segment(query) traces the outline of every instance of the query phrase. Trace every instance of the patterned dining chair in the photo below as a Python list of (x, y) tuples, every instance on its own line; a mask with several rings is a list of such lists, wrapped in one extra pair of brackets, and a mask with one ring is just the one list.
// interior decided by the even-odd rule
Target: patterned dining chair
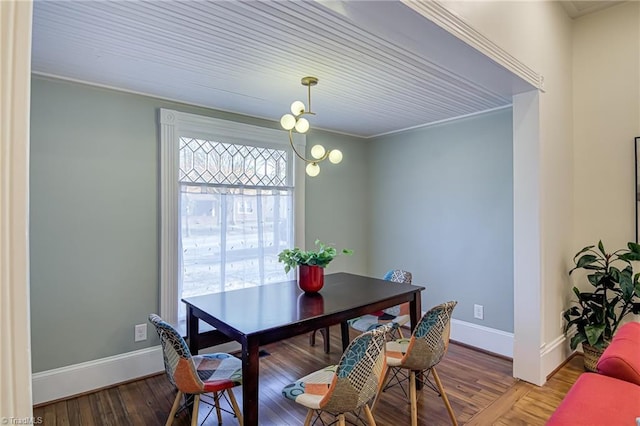
[(198, 426), (198, 413), (201, 394), (212, 393), (219, 424), (222, 423), (220, 400), (226, 392), (234, 414), (242, 426), (242, 416), (231, 388), (242, 385), (241, 361), (237, 358), (226, 353), (217, 353), (192, 356), (186, 343), (179, 333), (169, 324), (156, 314), (149, 314), (149, 320), (154, 326), (160, 338), (163, 354), (165, 369), (170, 382), (176, 387), (178, 391), (165, 426), (171, 426), (183, 395), (194, 395), (192, 418), (191, 422), (192, 426)]
[(308, 408), (308, 412), (304, 425), (309, 426), (315, 413), (319, 417), (325, 412), (336, 417), (340, 426), (346, 425), (345, 413), (352, 412), (360, 419), (360, 415), (363, 411), (370, 426), (375, 426), (375, 421), (371, 412), (368, 402), (374, 398), (379, 388), (385, 369), (385, 349), (386, 335), (391, 327), (381, 327), (356, 337), (348, 346), (337, 365), (329, 366), (308, 375), (285, 387), (282, 392), (285, 397)]
[[(391, 324), (394, 332), (398, 333), (398, 337), (403, 337), (400, 327), (406, 324), (410, 321), (409, 308), (409, 303), (404, 303), (401, 305), (395, 306), (373, 314), (368, 314), (352, 319), (348, 321), (349, 326), (361, 332), (368, 331), (386, 324)], [(412, 273), (403, 270), (395, 269), (387, 272), (383, 279), (390, 282), (412, 284)]]
[[(387, 380), (389, 374), (393, 374), (386, 387), (379, 392), (373, 404), (374, 409), (380, 394), (393, 385), (398, 384), (406, 380), (408, 370), (409, 386), (409, 392), (411, 407), (411, 426), (417, 426), (417, 403), (416, 376), (418, 375), (423, 383), (429, 385), (439, 393), (446, 407), (453, 426), (458, 424), (435, 367), (442, 359), (446, 353), (449, 343), (451, 315), (458, 301), (450, 301), (434, 307), (424, 314), (414, 330), (410, 338), (391, 341), (386, 344), (386, 360), (388, 368), (381, 384), (381, 388)], [(432, 385), (429, 379), (430, 373), (435, 381), (436, 387)]]
[[(395, 337), (404, 337), (400, 327), (406, 324), (410, 321), (409, 308), (409, 303), (403, 303), (403, 304), (382, 310), (373, 314), (368, 314), (348, 320), (349, 326), (361, 332), (365, 332), (387, 324), (391, 324), (393, 328), (391, 335), (399, 334)], [(384, 280), (399, 283), (412, 284), (412, 273), (403, 270), (395, 269), (387, 272), (383, 278)], [(314, 347), (316, 332), (320, 332), (323, 338), (325, 354), (330, 352), (330, 341), (329, 328), (325, 327), (311, 332), (309, 339), (309, 344)]]

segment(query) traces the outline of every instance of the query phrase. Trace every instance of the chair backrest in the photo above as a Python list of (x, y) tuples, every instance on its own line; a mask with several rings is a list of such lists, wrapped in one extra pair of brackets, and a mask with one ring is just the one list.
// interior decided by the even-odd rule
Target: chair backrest
[(204, 385), (198, 374), (192, 358), (191, 353), (186, 343), (178, 331), (159, 316), (155, 314), (149, 314), (149, 320), (154, 326), (160, 339), (163, 352), (165, 370), (171, 383), (184, 393), (199, 393), (204, 389)]
[(453, 310), (457, 304), (457, 301), (450, 301), (431, 308), (421, 319), (418, 323), (410, 339), (409, 345), (406, 352), (401, 361), (402, 366), (416, 370), (425, 370), (437, 365), (445, 354), (448, 347), (450, 332), (450, 323)]
[(391, 330), (390, 326), (384, 326), (364, 333), (353, 339), (343, 354), (338, 364), (330, 390), (320, 404), (322, 410), (338, 413), (353, 411), (358, 409), (375, 396), (386, 367), (385, 354), (385, 348), (386, 334)]
[[(398, 269), (392, 269), (387, 272), (383, 278), (385, 280), (394, 282), (401, 283), (412, 284), (412, 275), (410, 272)], [(382, 312), (387, 314), (392, 315), (397, 317), (401, 315), (409, 315), (409, 303), (405, 303), (393, 307), (384, 309)]]
[(388, 270), (383, 279), (389, 281), (400, 283), (405, 283), (412, 284), (412, 275), (410, 272), (398, 269)]

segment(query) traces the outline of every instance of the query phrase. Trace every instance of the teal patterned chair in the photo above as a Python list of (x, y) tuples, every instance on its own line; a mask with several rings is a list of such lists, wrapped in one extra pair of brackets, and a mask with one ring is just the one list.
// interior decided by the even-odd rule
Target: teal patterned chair
[[(399, 384), (405, 380), (408, 372), (410, 401), (411, 405), (411, 426), (417, 426), (417, 405), (416, 376), (419, 375), (421, 381), (430, 386), (440, 395), (446, 407), (453, 425), (458, 424), (441, 381), (434, 367), (439, 363), (446, 353), (449, 342), (451, 315), (458, 302), (450, 301), (434, 307), (427, 312), (418, 323), (410, 338), (391, 341), (386, 344), (386, 360), (388, 368), (381, 383), (381, 388), (387, 380), (389, 374), (393, 374), (389, 382), (395, 384)], [(430, 373), (433, 376), (436, 386), (431, 385), (429, 378)], [(374, 409), (381, 392), (378, 392), (373, 405)], [(392, 386), (388, 385), (383, 391)]]
[(389, 331), (390, 327), (381, 327), (356, 337), (348, 346), (337, 365), (332, 365), (310, 374), (287, 386), (282, 391), (284, 396), (309, 409), (304, 425), (309, 426), (315, 413), (319, 417), (325, 412), (337, 418), (340, 426), (346, 425), (345, 413), (352, 412), (359, 418), (363, 411), (370, 426), (376, 424), (370, 409), (368, 402), (374, 398), (379, 388), (385, 369), (385, 349), (386, 335)]
[[(361, 332), (365, 332), (390, 323), (394, 329), (390, 335), (398, 334), (397, 337), (403, 337), (400, 327), (406, 324), (410, 321), (409, 308), (409, 302), (404, 304), (385, 309), (379, 312), (373, 314), (369, 314), (348, 320), (349, 326)], [(384, 280), (399, 283), (412, 284), (412, 275), (410, 272), (398, 269), (394, 269), (388, 271), (383, 278)], [(327, 327), (311, 332), (309, 336), (309, 342), (311, 346), (315, 346), (315, 337), (316, 331), (322, 334), (324, 341), (324, 349), (325, 353), (330, 353), (330, 343), (329, 328)]]
[[(394, 331), (398, 333), (399, 337), (403, 337), (400, 327), (406, 324), (410, 321), (409, 308), (409, 302), (401, 305), (395, 306), (373, 314), (364, 315), (360, 317), (355, 318), (348, 321), (349, 326), (361, 332), (368, 331), (386, 324), (392, 324)], [(383, 278), (384, 280), (399, 283), (412, 284), (412, 273), (403, 270), (395, 269), (387, 272)]]
[(178, 391), (165, 426), (171, 426), (183, 395), (194, 395), (191, 426), (198, 426), (198, 413), (201, 394), (212, 393), (219, 424), (222, 423), (220, 400), (226, 393), (234, 414), (242, 426), (242, 416), (231, 388), (242, 385), (241, 361), (237, 358), (225, 353), (218, 353), (192, 356), (186, 343), (179, 333), (169, 324), (156, 314), (149, 314), (149, 320), (154, 326), (160, 338), (163, 353), (165, 369), (170, 382), (176, 387)]

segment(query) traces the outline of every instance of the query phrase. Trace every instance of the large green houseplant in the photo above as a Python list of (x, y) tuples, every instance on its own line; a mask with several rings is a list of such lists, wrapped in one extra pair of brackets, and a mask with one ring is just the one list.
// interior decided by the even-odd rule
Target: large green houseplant
[(633, 267), (631, 262), (640, 260), (640, 245), (632, 242), (627, 243), (628, 248), (607, 253), (601, 240), (598, 245), (585, 247), (576, 254), (573, 259), (575, 266), (569, 271), (570, 275), (577, 270), (584, 270), (588, 273), (586, 277), (592, 288), (581, 290), (574, 286), (573, 291), (577, 299), (563, 314), (565, 321), (564, 334), (572, 334), (570, 342), (571, 349), (575, 349), (581, 343), (585, 354), (585, 368), (594, 371), (596, 360), (609, 343), (621, 322), (627, 315), (640, 313), (640, 291), (639, 274), (633, 274)]

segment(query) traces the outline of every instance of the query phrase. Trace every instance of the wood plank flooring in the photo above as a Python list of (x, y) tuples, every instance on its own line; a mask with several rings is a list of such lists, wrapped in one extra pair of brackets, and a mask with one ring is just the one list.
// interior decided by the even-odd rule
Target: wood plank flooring
[[(459, 423), (476, 426), (497, 425), (543, 425), (583, 370), (581, 356), (576, 356), (564, 366), (541, 388), (515, 379), (511, 376), (513, 362), (452, 343), (445, 358), (441, 361), (437, 369)], [(34, 416), (41, 416), (45, 426), (112, 426), (164, 425), (176, 393), (163, 374), (78, 397), (34, 408)], [(308, 336), (304, 335), (262, 347), (270, 354), (260, 359), (260, 424), (267, 426), (302, 425), (307, 411), (281, 395), (282, 388), (297, 379), (326, 365), (335, 363), (340, 359), (341, 349), (339, 327), (331, 327), (332, 352), (324, 355), (321, 337), (315, 347), (308, 347)], [(382, 396), (373, 414), (379, 426), (410, 425), (409, 403), (398, 386), (388, 389)], [(450, 421), (444, 404), (435, 392), (426, 387), (418, 395), (418, 424), (423, 425), (449, 425)], [(201, 404), (199, 420), (207, 425), (217, 425), (215, 410), (205, 419), (211, 408), (205, 404)], [(190, 421), (188, 413), (182, 411), (172, 424), (178, 426), (188, 426)], [(238, 424), (232, 415), (223, 412), (223, 425)], [(236, 396), (242, 408), (241, 389), (236, 388)], [(326, 417), (324, 422), (329, 423), (331, 418)]]

